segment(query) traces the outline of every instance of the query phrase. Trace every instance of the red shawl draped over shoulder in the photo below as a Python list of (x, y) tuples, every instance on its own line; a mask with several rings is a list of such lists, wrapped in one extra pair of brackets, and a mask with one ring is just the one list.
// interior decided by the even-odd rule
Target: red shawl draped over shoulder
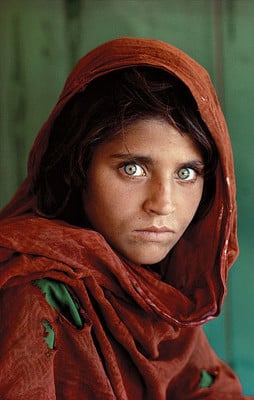
[[(201, 324), (219, 315), (226, 290), (226, 281), (229, 268), (237, 256), (235, 186), (231, 147), (226, 125), (207, 72), (187, 55), (170, 45), (159, 41), (131, 38), (120, 38), (99, 46), (80, 60), (68, 78), (59, 100), (48, 119), (40, 130), (30, 154), (27, 178), (13, 199), (1, 213), (0, 236), (0, 275), (1, 323), (0, 398), (11, 399), (109, 400), (222, 399), (242, 399), (240, 383), (229, 367), (219, 360), (209, 345), (202, 331)], [(93, 231), (70, 225), (60, 220), (50, 220), (38, 217), (34, 212), (34, 199), (30, 191), (31, 183), (46, 150), (54, 121), (65, 105), (76, 93), (86, 90), (87, 84), (96, 78), (117, 69), (137, 65), (157, 67), (175, 74), (188, 86), (195, 99), (202, 117), (213, 137), (218, 149), (220, 158), (216, 173), (216, 195), (212, 208), (204, 218), (187, 230), (175, 247), (166, 265), (166, 278), (162, 282), (157, 274), (135, 265), (125, 263), (110, 247), (101, 235)], [(52, 279), (64, 283), (78, 305), (83, 322), (82, 328), (78, 329), (66, 317), (47, 302), (42, 292), (30, 282), (42, 278)], [(43, 336), (47, 335), (44, 320), (54, 332), (54, 346), (50, 349)], [(204, 376), (211, 377), (211, 382), (203, 387), (201, 383)]]

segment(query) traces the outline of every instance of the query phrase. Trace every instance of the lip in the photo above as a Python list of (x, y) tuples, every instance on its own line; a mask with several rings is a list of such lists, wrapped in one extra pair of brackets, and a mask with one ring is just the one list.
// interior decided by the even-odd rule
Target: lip
[(163, 241), (167, 241), (168, 239), (172, 238), (173, 230), (170, 229), (166, 227), (161, 227), (151, 226), (153, 227), (148, 227), (135, 230), (134, 232), (136, 236), (146, 241), (159, 242)]
[(172, 234), (172, 229), (167, 228), (169, 227), (162, 226), (160, 227), (156, 226), (152, 226), (150, 227), (143, 228), (136, 230), (138, 231), (153, 232), (158, 233), (162, 233), (171, 232)]

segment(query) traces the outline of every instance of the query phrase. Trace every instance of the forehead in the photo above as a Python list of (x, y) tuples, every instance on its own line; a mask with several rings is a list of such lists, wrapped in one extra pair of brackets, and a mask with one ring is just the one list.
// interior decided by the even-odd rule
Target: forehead
[(120, 130), (116, 136), (109, 141), (99, 146), (102, 153), (113, 152), (120, 153), (118, 152), (123, 152), (127, 154), (134, 153), (139, 153), (145, 155), (155, 154), (162, 157), (164, 154), (167, 158), (172, 153), (177, 152), (178, 155), (188, 155), (195, 157), (201, 157), (200, 151), (194, 141), (190, 136), (179, 131), (171, 125), (166, 120), (157, 118), (149, 118), (145, 119), (140, 119), (130, 124), (126, 127)]

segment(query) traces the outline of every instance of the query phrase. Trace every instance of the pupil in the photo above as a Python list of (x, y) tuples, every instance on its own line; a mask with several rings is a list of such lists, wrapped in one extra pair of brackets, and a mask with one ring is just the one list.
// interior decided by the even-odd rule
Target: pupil
[(136, 172), (136, 168), (135, 164), (130, 164), (131, 165), (127, 165), (125, 168), (126, 173), (130, 175), (135, 173)]
[(183, 169), (181, 170), (180, 171), (180, 177), (185, 179), (189, 177), (190, 174), (188, 169)]

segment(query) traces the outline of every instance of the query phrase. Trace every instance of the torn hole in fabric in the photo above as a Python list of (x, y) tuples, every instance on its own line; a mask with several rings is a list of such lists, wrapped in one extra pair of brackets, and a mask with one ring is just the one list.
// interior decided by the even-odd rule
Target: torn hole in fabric
[(45, 340), (50, 350), (54, 349), (55, 335), (54, 331), (50, 323), (46, 320), (42, 321), (42, 323), (45, 330), (44, 340)]
[(67, 319), (71, 323), (78, 329), (82, 329), (84, 325), (84, 322), (80, 312), (79, 306), (72, 296), (67, 288), (64, 283), (52, 279), (46, 278), (33, 281), (33, 284), (40, 288), (41, 292), (45, 294), (46, 300), (50, 305)]
[(210, 373), (204, 369), (201, 372), (201, 374), (200, 385), (199, 385), (201, 389), (208, 388), (212, 385), (215, 379), (215, 377)]

